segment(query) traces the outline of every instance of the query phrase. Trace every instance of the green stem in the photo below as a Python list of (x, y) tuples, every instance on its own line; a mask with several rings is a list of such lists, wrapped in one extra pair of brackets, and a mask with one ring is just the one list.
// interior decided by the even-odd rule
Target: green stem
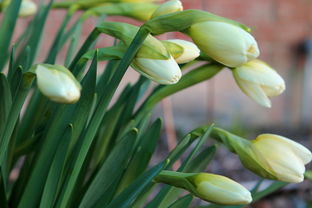
[(154, 179), (154, 181), (158, 183), (164, 183), (173, 186), (185, 189), (191, 191), (193, 191), (194, 187), (187, 178), (188, 177), (196, 175), (196, 173), (185, 173), (172, 171), (162, 170)]
[(71, 193), (72, 195), (75, 185), (76, 181), (79, 175), (79, 173), (83, 165), (84, 161), (87, 156), (89, 150), (97, 132), (97, 130), (101, 123), (103, 116), (104, 116), (109, 103), (115, 92), (122, 78), (132, 61), (143, 42), (145, 40), (149, 33), (144, 27), (141, 27), (132, 42), (130, 46), (126, 52), (124, 57), (121, 61), (117, 69), (115, 74), (112, 78), (107, 87), (107, 93), (103, 94), (98, 104), (90, 122), (85, 132), (82, 136), (84, 139), (82, 147), (80, 150), (78, 159), (75, 162), (74, 167), (72, 170), (71, 176), (67, 184), (67, 188), (63, 196), (64, 196), (61, 202), (61, 207), (66, 207), (70, 201)]
[(96, 27), (90, 34), (87, 38), (83, 45), (82, 45), (80, 49), (73, 60), (70, 66), (69, 67), (70, 70), (73, 71), (73, 74), (76, 75), (80, 73), (80, 71), (79, 70), (75, 70), (76, 68), (77, 63), (79, 63), (80, 58), (83, 56), (94, 43), (98, 37), (101, 33)]

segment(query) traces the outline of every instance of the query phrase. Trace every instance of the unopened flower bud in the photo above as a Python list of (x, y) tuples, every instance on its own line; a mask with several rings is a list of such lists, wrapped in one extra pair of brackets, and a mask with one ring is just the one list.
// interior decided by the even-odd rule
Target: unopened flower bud
[(35, 67), (34, 71), (37, 77), (37, 84), (40, 91), (51, 100), (56, 102), (63, 103), (74, 103), (78, 101), (80, 97), (81, 86), (80, 84), (68, 69), (62, 66), (58, 65), (43, 64), (39, 64)]
[(243, 165), (248, 169), (260, 176), (265, 178), (287, 182), (294, 183), (300, 182), (304, 179), (305, 165), (309, 163), (312, 159), (312, 153), (304, 146), (296, 142), (281, 136), (273, 134), (264, 134), (260, 135), (254, 140), (247, 140), (219, 128), (213, 128), (212, 137), (220, 141), (230, 149), (230, 150), (238, 155)]
[(273, 69), (265, 63), (259, 60), (253, 60), (242, 65), (234, 69), (233, 72), (234, 77), (237, 83), (244, 93), (261, 105), (265, 107), (271, 107), (271, 103), (268, 97), (280, 95), (285, 89), (285, 85), (284, 81), (278, 73)]
[(272, 134), (260, 134), (256, 139), (252, 141), (251, 147), (257, 160), (263, 167), (276, 176), (278, 180), (287, 182), (291, 182), (295, 183), (302, 182), (304, 178), (305, 169), (305, 165), (309, 163), (312, 159), (312, 154), (307, 148), (302, 145), (287, 138), (278, 135)]
[(196, 187), (197, 192), (199, 197), (206, 200), (214, 203), (223, 204), (233, 205), (248, 204), (252, 201), (251, 193), (244, 187), (238, 183), (226, 177), (220, 175), (205, 173), (201, 173), (191, 177), (191, 179)]
[(21, 3), (20, 9), (19, 12), (19, 16), (22, 17), (26, 17), (34, 15), (37, 11), (37, 6), (33, 1), (29, 0), (23, 0)]
[(163, 171), (155, 178), (156, 182), (160, 182), (186, 189), (187, 190), (196, 196), (206, 201), (226, 205), (236, 205), (249, 204), (252, 200), (251, 194), (248, 190), (238, 183), (226, 177), (219, 175), (207, 173), (185, 173), (170, 171)]
[(229, 67), (236, 67), (241, 65), (249, 61), (254, 59), (259, 56), (259, 51), (257, 43), (252, 35), (247, 32), (241, 28), (232, 24), (227, 23), (223, 22), (211, 21), (202, 22), (196, 23), (189, 28), (188, 33), (191, 37), (196, 45), (207, 55), (217, 61)]
[(193, 43), (188, 41), (177, 39), (172, 39), (170, 40), (161, 41), (165, 46), (171, 55), (173, 56), (177, 63), (181, 64), (189, 62), (195, 59), (200, 55), (200, 51), (197, 46)]
[(168, 1), (159, 6), (153, 14), (151, 18), (157, 17), (158, 16), (165, 15), (171, 13), (178, 12), (176, 11), (181, 11), (183, 10), (183, 6), (181, 2), (182, 1), (176, 0), (171, 0), (169, 1)]
[(144, 76), (160, 84), (168, 85), (177, 83), (180, 79), (182, 75), (181, 71), (178, 65), (175, 60), (171, 57), (165, 60), (161, 59), (141, 58), (135, 58), (132, 63), (133, 68)]

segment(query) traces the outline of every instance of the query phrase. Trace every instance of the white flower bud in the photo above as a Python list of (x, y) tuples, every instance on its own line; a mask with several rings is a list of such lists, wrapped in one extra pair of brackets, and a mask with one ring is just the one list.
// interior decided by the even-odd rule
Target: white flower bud
[(37, 84), (40, 91), (51, 100), (56, 102), (63, 103), (74, 103), (78, 101), (80, 97), (80, 93), (81, 87), (79, 83), (71, 73), (69, 70), (64, 67), (59, 65), (40, 64), (36, 66), (35, 71), (37, 78)]
[(153, 14), (151, 18), (157, 17), (158, 16), (165, 15), (171, 13), (178, 12), (176, 11), (181, 11), (183, 10), (183, 6), (181, 2), (182, 1), (176, 0), (170, 0), (160, 5)]
[(277, 72), (265, 63), (259, 60), (253, 60), (242, 65), (234, 69), (233, 72), (234, 77), (237, 83), (244, 93), (261, 105), (267, 107), (271, 107), (271, 103), (268, 97), (276, 96), (282, 93), (285, 89), (285, 85), (284, 81)]
[(188, 33), (191, 37), (196, 45), (207, 55), (217, 61), (227, 66), (232, 67), (236, 67), (256, 58), (260, 54), (257, 43), (252, 35), (247, 32), (239, 27), (228, 23), (223, 22), (211, 21), (202, 22), (196, 23), (189, 28)]
[(187, 41), (179, 39), (172, 39), (168, 40), (162, 41), (165, 46), (169, 52), (175, 59), (178, 64), (181, 64), (189, 62), (195, 59), (200, 55), (200, 51), (196, 45), (194, 43)]
[(302, 182), (304, 178), (305, 166), (308, 163), (312, 160), (312, 154), (307, 148), (300, 144), (284, 137), (278, 135), (270, 134), (261, 134), (254, 140), (252, 142), (251, 148), (257, 160), (261, 165), (265, 169), (277, 178), (277, 180), (288, 182), (297, 183)]
[(166, 85), (170, 84), (174, 84), (178, 82), (182, 75), (181, 71), (178, 65), (175, 60), (171, 57), (168, 59), (164, 59), (166, 60), (161, 59), (143, 58), (138, 57), (133, 60), (132, 65), (133, 68), (144, 76), (160, 84), (164, 84)]
[(201, 173), (192, 177), (191, 181), (195, 184), (196, 190), (196, 194), (201, 198), (214, 203), (221, 204), (230, 205), (234, 205), (249, 204), (252, 200), (250, 192), (244, 187), (238, 183), (226, 177), (220, 175), (205, 173)]
[(29, 0), (23, 0), (21, 3), (21, 4), (19, 12), (19, 16), (21, 17), (25, 17), (33, 15), (37, 12), (37, 6), (33, 1)]

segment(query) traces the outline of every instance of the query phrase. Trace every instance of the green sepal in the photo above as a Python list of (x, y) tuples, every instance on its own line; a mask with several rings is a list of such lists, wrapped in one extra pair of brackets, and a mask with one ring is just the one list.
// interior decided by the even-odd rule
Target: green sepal
[(110, 16), (124, 16), (133, 18), (138, 20), (145, 21), (149, 20), (154, 12), (159, 6), (159, 5), (151, 3), (143, 2), (133, 2), (131, 3), (123, 3), (109, 4), (92, 8), (87, 10), (87, 13), (89, 13), (93, 15), (99, 16), (104, 14)]
[[(100, 25), (96, 28), (99, 32), (107, 34), (121, 40), (128, 48), (139, 29), (139, 27), (130, 24), (117, 22), (105, 22)], [(155, 38), (151, 35), (148, 35), (137, 54), (136, 55), (137, 58), (141, 58), (158, 59), (167, 60), (170, 56), (170, 55), (166, 49), (159, 40)]]
[(97, 51), (98, 55), (97, 56), (97, 61), (115, 60), (119, 60), (123, 57), (126, 50), (126, 48), (121, 46), (111, 46), (113, 47), (101, 48), (100, 48), (92, 50), (89, 51), (82, 56), (82, 59), (86, 59), (89, 60), (93, 58), (96, 51)]
[(175, 43), (169, 41), (163, 40), (161, 42), (172, 56), (175, 59), (181, 56), (184, 52), (184, 48), (181, 46)]
[(160, 183), (164, 183), (177, 187), (185, 189), (193, 193), (196, 193), (196, 187), (190, 182), (192, 181), (188, 180), (197, 175), (197, 173), (186, 173), (171, 171), (163, 170), (154, 178), (155, 182)]
[(213, 14), (205, 11), (197, 10), (185, 10), (183, 11), (177, 12), (159, 16), (147, 21), (144, 25), (153, 35), (157, 35), (162, 34), (168, 32), (172, 32), (176, 31), (185, 32), (192, 25), (200, 22), (211, 21), (224, 22), (235, 25), (249, 32), (250, 32), (250, 28), (238, 22), (219, 16)]

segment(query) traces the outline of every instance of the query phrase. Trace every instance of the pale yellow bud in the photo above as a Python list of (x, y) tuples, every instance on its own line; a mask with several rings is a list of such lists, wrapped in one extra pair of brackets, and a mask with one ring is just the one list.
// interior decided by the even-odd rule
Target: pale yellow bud
[(144, 58), (140, 58), (138, 57), (133, 60), (132, 65), (133, 68), (144, 76), (160, 84), (166, 84), (164, 85), (174, 84), (178, 82), (182, 75), (181, 71), (178, 65), (175, 60), (171, 57), (168, 59), (160, 59)]
[(234, 69), (233, 72), (234, 77), (237, 83), (244, 93), (261, 105), (265, 107), (271, 107), (271, 103), (268, 97), (276, 96), (282, 93), (285, 89), (285, 85), (284, 81), (278, 73), (273, 69), (265, 63), (259, 60), (253, 60), (242, 65)]
[(165, 46), (171, 55), (173, 56), (177, 63), (181, 64), (189, 62), (195, 59), (200, 55), (200, 51), (197, 46), (193, 43), (188, 41), (177, 39), (172, 39), (170, 40), (162, 41)]
[(23, 0), (21, 3), (20, 9), (19, 12), (19, 16), (22, 17), (26, 17), (34, 15), (37, 11), (37, 6), (33, 1), (29, 0)]
[(171, 0), (169, 1), (168, 1), (159, 6), (153, 14), (151, 18), (153, 18), (159, 16), (168, 14), (176, 12), (181, 11), (183, 10), (183, 6), (181, 2), (182, 1), (176, 0)]
[(78, 101), (80, 97), (80, 93), (81, 87), (79, 83), (71, 73), (69, 70), (64, 67), (59, 65), (39, 64), (34, 70), (36, 74), (37, 78), (37, 84), (40, 91), (51, 100), (56, 102), (63, 103), (74, 103)]
[(238, 183), (226, 177), (220, 175), (205, 173), (201, 173), (191, 177), (191, 181), (195, 184), (196, 190), (196, 194), (201, 198), (214, 203), (221, 204), (232, 205), (249, 204), (252, 200), (250, 192), (244, 187)]
[(256, 58), (260, 54), (257, 43), (252, 35), (247, 32), (239, 27), (228, 23), (223, 22), (211, 21), (206, 21), (193, 24), (188, 31), (188, 33), (191, 37), (196, 45), (207, 55), (217, 61), (227, 66), (232, 67), (236, 67)]
[(207, 173), (185, 173), (170, 171), (163, 170), (155, 179), (156, 182), (160, 182), (168, 184), (188, 190), (190, 192), (194, 195), (206, 201), (215, 203), (219, 204), (230, 205), (236, 205), (249, 204), (252, 200), (251, 194), (248, 190), (238, 183), (226, 177), (219, 175)]
[(276, 176), (277, 180), (288, 182), (297, 183), (303, 181), (304, 178), (305, 166), (308, 163), (312, 160), (312, 154), (307, 148), (300, 144), (284, 137), (278, 135), (270, 134), (261, 134), (254, 140), (252, 142), (251, 148), (258, 162), (265, 169), (273, 175)]

